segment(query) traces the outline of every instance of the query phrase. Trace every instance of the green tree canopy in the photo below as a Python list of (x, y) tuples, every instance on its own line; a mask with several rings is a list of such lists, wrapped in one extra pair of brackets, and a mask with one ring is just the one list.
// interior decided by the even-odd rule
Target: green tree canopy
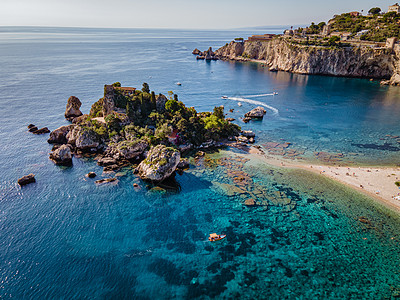
[(376, 15), (380, 13), (381, 12), (381, 8), (377, 7), (373, 7), (375, 8), (372, 8), (367, 12), (372, 15)]

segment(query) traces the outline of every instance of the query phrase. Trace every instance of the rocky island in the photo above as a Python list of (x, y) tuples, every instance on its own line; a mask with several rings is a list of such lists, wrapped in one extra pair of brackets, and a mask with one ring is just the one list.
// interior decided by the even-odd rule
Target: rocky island
[(223, 107), (215, 107), (213, 112), (205, 112), (199, 113), (192, 107), (187, 107), (179, 100), (177, 95), (170, 92), (167, 96), (150, 91), (148, 84), (144, 82), (142, 90), (130, 87), (124, 87), (118, 82), (111, 85), (105, 85), (103, 97), (93, 104), (89, 114), (84, 114), (80, 111), (81, 103), (77, 97), (71, 96), (68, 100), (65, 116), (73, 124), (60, 127), (51, 132), (48, 142), (54, 145), (49, 158), (58, 165), (72, 166), (72, 155), (94, 155), (99, 165), (103, 166), (105, 171), (110, 171), (131, 165), (136, 167), (135, 172), (143, 179), (156, 183), (161, 182), (171, 176), (179, 166), (188, 165), (180, 158), (185, 154), (208, 148), (222, 146), (224, 141), (234, 140), (242, 134), (239, 126), (226, 120)]
[(284, 71), (302, 74), (311, 74), (378, 79), (383, 80), (382, 84), (400, 85), (400, 46), (397, 41), (400, 36), (400, 30), (397, 24), (400, 20), (399, 5), (390, 6), (388, 13), (381, 13), (381, 8), (372, 8), (367, 15), (363, 16), (360, 12), (352, 12), (335, 15), (328, 23), (322, 22), (318, 24), (312, 23), (309, 27), (285, 30), (284, 34), (280, 35), (268, 34), (251, 36), (246, 40), (238, 38), (213, 52), (209, 49), (203, 52), (196, 49), (192, 54), (197, 54), (199, 59), (210, 58), (213, 53), (213, 59), (244, 61), (254, 61), (262, 63), (271, 71)]

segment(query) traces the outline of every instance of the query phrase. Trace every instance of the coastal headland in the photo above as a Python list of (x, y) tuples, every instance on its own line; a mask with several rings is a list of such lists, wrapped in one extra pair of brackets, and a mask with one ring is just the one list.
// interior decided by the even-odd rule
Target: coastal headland
[(271, 71), (283, 71), (302, 74), (311, 74), (376, 79), (382, 80), (382, 84), (400, 85), (400, 46), (398, 42), (399, 30), (393, 23), (400, 21), (400, 13), (393, 11), (378, 13), (374, 9), (364, 16), (359, 12), (352, 12), (336, 15), (326, 23), (322, 21), (318, 24), (313, 23), (305, 28), (292, 29), (285, 30), (283, 34), (277, 35), (273, 34), (253, 35), (246, 39), (239, 37), (213, 52), (211, 48), (203, 52), (196, 49), (192, 52), (200, 59), (213, 60), (218, 60), (250, 61), (262, 63)]

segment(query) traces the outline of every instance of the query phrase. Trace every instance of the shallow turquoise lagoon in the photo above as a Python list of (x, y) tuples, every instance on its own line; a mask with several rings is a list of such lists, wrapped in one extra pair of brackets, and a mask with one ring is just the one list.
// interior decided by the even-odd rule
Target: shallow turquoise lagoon
[[(222, 298), (258, 299), (380, 299), (400, 295), (399, 217), (370, 199), (329, 180), (303, 171), (294, 171), (272, 167), (236, 149), (207, 154), (205, 159), (191, 160), (191, 169), (175, 177), (181, 189), (164, 193), (152, 191), (128, 169), (123, 170), (117, 185), (97, 186), (83, 175), (95, 170), (99, 178), (108, 177), (93, 160), (74, 158), (72, 169), (56, 167), (47, 157), (51, 147), (46, 141), (47, 136), (35, 136), (27, 132), (26, 125), (30, 123), (54, 129), (67, 123), (63, 118), (66, 101), (71, 94), (79, 97), (83, 103), (82, 111), (87, 112), (94, 101), (101, 97), (104, 84), (119, 81), (126, 85), (140, 86), (144, 80), (157, 92), (175, 91), (184, 102), (200, 111), (222, 105), (246, 129), (255, 130), (258, 144), (291, 142), (291, 149), (304, 150), (303, 158), (315, 159), (314, 152), (342, 153), (345, 161), (361, 164), (396, 164), (398, 159), (400, 127), (398, 120), (400, 90), (367, 80), (271, 73), (261, 66), (253, 63), (205, 62), (196, 61), (190, 52), (195, 48), (204, 49), (211, 45), (217, 47), (236, 37), (251, 34), (246, 32), (213, 32), (28, 28), (0, 28), (0, 102), (1, 174), (0, 197), (0, 297), (19, 299), (194, 299)], [(268, 113), (262, 122), (241, 123), (240, 116), (257, 105), (264, 105)], [(18, 177), (33, 172), (38, 182), (21, 188), (15, 183)], [(228, 234), (226, 239), (212, 244), (206, 238), (213, 232)], [(244, 99), (238, 107), (238, 101), (221, 99), (222, 95)], [(248, 207), (243, 203), (251, 197), (258, 206)], [(277, 91), (275, 96), (257, 96)]]

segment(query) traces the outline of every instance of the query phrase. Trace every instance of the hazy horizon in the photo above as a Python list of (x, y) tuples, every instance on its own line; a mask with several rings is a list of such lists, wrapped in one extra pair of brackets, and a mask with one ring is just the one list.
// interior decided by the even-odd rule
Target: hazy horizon
[(301, 2), (291, 0), (283, 2), (256, 0), (249, 0), (245, 3), (223, 0), (217, 1), (205, 0), (200, 3), (194, 3), (181, 0), (171, 0), (167, 2), (160, 0), (151, 0), (144, 2), (125, 0), (115, 0), (111, 6), (107, 0), (88, 0), (84, 1), (72, 0), (66, 2), (59, 0), (4, 0), (0, 7), (0, 26), (68, 27), (87, 28), (134, 28), (175, 29), (224, 30), (232, 30), (264, 27), (298, 26), (298, 24), (309, 24), (313, 22), (326, 22), (336, 14), (352, 11), (363, 11), (365, 15), (371, 7), (380, 7), (383, 11), (387, 11), (389, 5), (394, 5), (393, 1), (384, 1), (356, 0), (351, 2), (342, 0), (326, 3), (315, 0), (305, 0)]

